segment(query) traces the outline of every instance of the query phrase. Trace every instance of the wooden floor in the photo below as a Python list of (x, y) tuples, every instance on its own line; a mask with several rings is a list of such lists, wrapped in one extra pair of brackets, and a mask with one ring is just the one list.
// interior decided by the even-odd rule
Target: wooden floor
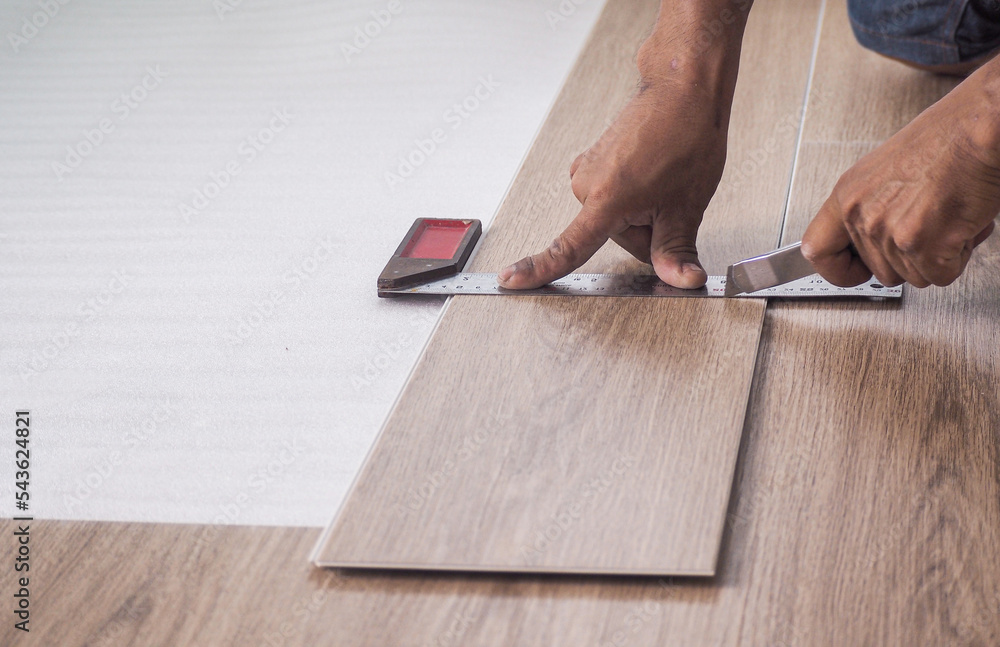
[[(965, 276), (950, 289), (909, 290), (902, 304), (769, 303), (767, 307), (716, 575), (710, 578), (651, 578), (334, 571), (310, 568), (306, 558), (321, 530), (49, 522), (32, 524), (33, 630), (30, 637), (16, 635), (7, 620), (0, 627), (0, 644), (69, 645), (832, 645), (1000, 645), (1000, 412), (1000, 238), (994, 236), (981, 247)], [(853, 44), (841, 2), (826, 4), (815, 71), (790, 193), (786, 240), (796, 239), (840, 172), (948, 89), (951, 83), (884, 62)], [(14, 544), (0, 541), (0, 563), (12, 564)], [(0, 533), (9, 538), (15, 524), (3, 521)]]
[[(335, 566), (648, 575), (709, 575), (715, 572), (765, 305), (762, 301), (511, 298), (468, 297), (451, 302), (317, 556), (320, 564)], [(766, 1), (757, 5), (747, 35), (730, 150), (734, 170), (772, 133), (769, 124), (788, 123), (755, 171), (755, 179), (738, 188), (727, 181), (707, 218), (705, 263), (720, 275), (729, 261), (773, 248), (779, 236), (821, 1), (794, 3)], [(632, 55), (655, 21), (656, 0), (621, 0), (609, 5), (535, 142), (474, 261), (474, 271), (493, 271), (546, 245), (580, 209), (568, 188), (568, 163), (599, 136), (606, 124), (633, 94), (638, 80)], [(588, 264), (588, 271), (648, 271), (611, 243)], [(792, 34), (781, 50), (770, 46), (782, 34)], [(542, 206), (536, 200), (551, 193), (557, 196)]]

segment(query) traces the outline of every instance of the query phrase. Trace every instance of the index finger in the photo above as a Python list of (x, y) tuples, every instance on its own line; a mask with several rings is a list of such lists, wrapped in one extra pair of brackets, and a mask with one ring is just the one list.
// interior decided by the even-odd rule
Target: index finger
[(502, 270), (498, 276), (499, 286), (510, 289), (530, 289), (539, 287), (568, 274), (585, 263), (605, 244), (612, 234), (596, 209), (585, 203), (577, 216), (565, 230), (542, 252), (524, 258)]
[(839, 207), (832, 197), (826, 201), (810, 224), (802, 240), (801, 252), (823, 278), (835, 285), (846, 287), (852, 287), (868, 280), (872, 275), (871, 271), (853, 250), (851, 237), (843, 223)]

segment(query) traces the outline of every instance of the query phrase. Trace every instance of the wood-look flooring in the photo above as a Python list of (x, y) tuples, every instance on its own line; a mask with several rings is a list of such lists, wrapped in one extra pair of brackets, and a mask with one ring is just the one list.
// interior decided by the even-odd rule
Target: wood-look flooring
[[(1000, 237), (986, 241), (963, 278), (948, 289), (910, 290), (899, 306), (777, 302), (768, 305), (717, 572), (712, 578), (599, 577), (328, 570), (311, 568), (306, 557), (321, 530), (61, 522), (37, 522), (32, 525), (33, 626), (30, 636), (13, 632), (10, 613), (0, 626), (2, 645), (397, 645), (401, 646), (490, 645), (694, 645), (838, 646), (849, 645), (996, 645), (1000, 643), (1000, 358), (996, 323), (1000, 318)], [(810, 106), (797, 162), (786, 237), (796, 239), (841, 170), (949, 88), (948, 82), (901, 68), (853, 45), (841, 2), (827, 4), (812, 95), (827, 98)], [(12, 522), (0, 521), (0, 563), (13, 563)], [(9, 576), (0, 583), (5, 600), (14, 594)]]

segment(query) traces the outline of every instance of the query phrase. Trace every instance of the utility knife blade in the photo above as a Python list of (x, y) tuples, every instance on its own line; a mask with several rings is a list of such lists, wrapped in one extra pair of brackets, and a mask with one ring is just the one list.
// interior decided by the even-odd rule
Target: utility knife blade
[(725, 296), (731, 297), (746, 293), (750, 293), (784, 284), (816, 273), (811, 264), (801, 254), (801, 242), (758, 256), (752, 257), (729, 266), (726, 279)]

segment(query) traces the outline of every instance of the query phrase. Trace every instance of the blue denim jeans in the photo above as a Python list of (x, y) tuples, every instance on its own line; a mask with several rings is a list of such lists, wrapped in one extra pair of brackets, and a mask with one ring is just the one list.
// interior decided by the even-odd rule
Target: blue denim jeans
[(1000, 48), (1000, 0), (848, 0), (848, 11), (852, 27), (859, 43), (865, 47), (884, 55), (927, 66), (953, 64), (980, 58)]

